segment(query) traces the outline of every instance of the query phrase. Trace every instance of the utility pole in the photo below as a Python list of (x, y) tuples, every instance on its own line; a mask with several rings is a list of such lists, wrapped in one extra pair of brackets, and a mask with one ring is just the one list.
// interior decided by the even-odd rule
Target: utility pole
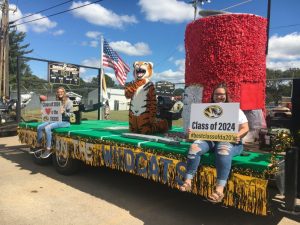
[(271, 16), (271, 0), (268, 0), (267, 13), (267, 36), (266, 51), (266, 55), (268, 55), (269, 41), (269, 36)]
[(9, 96), (9, 68), (8, 70), (9, 64), (9, 7), (8, 0), (3, 0), (1, 5), (2, 17), (0, 27), (0, 96)]
[(212, 1), (210, 0), (193, 0), (189, 2), (194, 8), (194, 20), (196, 20), (196, 19), (198, 4), (200, 4), (204, 5), (206, 3), (204, 2), (209, 3)]

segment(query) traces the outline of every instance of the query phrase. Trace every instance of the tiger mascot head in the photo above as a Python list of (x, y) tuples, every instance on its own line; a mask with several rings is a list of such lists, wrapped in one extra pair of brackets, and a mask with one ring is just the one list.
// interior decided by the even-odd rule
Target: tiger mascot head
[(133, 74), (136, 81), (139, 80), (145, 79), (150, 80), (151, 76), (152, 78), (153, 70), (153, 63), (151, 62), (136, 61), (133, 65), (134, 71), (133, 69)]

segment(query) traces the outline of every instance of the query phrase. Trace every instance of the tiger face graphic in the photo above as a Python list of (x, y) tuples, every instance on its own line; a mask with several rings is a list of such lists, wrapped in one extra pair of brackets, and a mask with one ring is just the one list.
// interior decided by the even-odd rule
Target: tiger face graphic
[(152, 78), (153, 70), (153, 63), (149, 62), (138, 61), (134, 62), (133, 67), (134, 68), (133, 73), (135, 80), (140, 80), (145, 79), (150, 80), (151, 76)]
[(209, 118), (212, 119), (220, 117), (223, 113), (223, 109), (220, 106), (216, 105), (212, 105), (204, 109), (204, 115)]

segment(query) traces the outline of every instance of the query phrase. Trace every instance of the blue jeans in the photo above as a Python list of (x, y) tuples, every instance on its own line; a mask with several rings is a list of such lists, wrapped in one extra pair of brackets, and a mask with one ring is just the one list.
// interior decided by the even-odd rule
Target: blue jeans
[(210, 150), (213, 150), (215, 154), (215, 164), (217, 172), (217, 185), (224, 186), (226, 185), (227, 181), (231, 168), (232, 160), (233, 156), (240, 155), (243, 149), (242, 143), (237, 144), (225, 142), (218, 142), (208, 141), (196, 140), (191, 146), (189, 150), (187, 162), (187, 171), (184, 179), (192, 179), (196, 173), (201, 160), (201, 156), (206, 153)]
[(41, 124), (37, 127), (37, 143), (40, 144), (41, 144), (43, 135), (43, 130), (45, 130), (46, 138), (46, 148), (49, 149), (51, 148), (52, 136), (52, 129), (64, 127), (69, 127), (71, 123), (63, 121), (61, 122), (45, 122)]

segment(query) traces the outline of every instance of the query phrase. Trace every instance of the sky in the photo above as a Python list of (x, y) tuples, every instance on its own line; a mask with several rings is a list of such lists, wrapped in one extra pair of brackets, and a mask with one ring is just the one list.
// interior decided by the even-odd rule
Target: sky
[[(9, 0), (10, 7), (9, 20), (14, 22), (18, 31), (26, 32), (26, 38), (24, 44), (28, 43), (34, 51), (26, 56), (61, 62), (78, 64), (96, 67), (100, 67), (100, 39), (101, 35), (108, 41), (110, 45), (131, 68), (134, 61), (150, 61), (154, 63), (154, 70), (153, 81), (164, 80), (176, 83), (184, 83), (185, 60), (184, 37), (186, 27), (194, 18), (194, 9), (188, 0), (103, 0), (93, 4), (50, 17), (49, 15), (57, 13), (87, 4), (95, 1), (38, 0)], [(291, 68), (300, 68), (300, 0), (294, 0), (285, 1), (279, 0), (271, 0), (271, 11), (269, 49), (267, 60), (267, 68), (285, 70)], [(235, 13), (248, 13), (266, 17), (268, 0), (213, 0), (199, 6), (198, 10), (224, 10)], [(30, 66), (34, 74), (47, 80), (47, 63), (31, 62)], [(97, 70), (81, 70), (81, 77), (88, 82), (97, 74)], [(26, 16), (54, 6), (62, 3), (62, 5), (26, 18), (21, 18)], [(105, 72), (115, 80), (113, 70), (105, 68)], [(127, 82), (133, 79), (132, 68), (128, 75)], [(45, 19), (27, 22), (41, 17), (46, 17)]]

